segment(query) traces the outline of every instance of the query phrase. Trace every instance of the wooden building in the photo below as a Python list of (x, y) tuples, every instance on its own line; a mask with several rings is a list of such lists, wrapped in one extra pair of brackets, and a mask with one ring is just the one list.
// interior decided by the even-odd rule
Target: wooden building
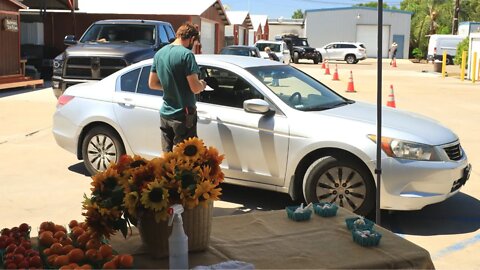
[[(224, 47), (224, 35), (225, 27), (229, 22), (220, 0), (161, 0), (157, 1), (145, 0), (137, 0), (133, 1), (129, 0), (75, 0), (75, 11), (44, 10), (32, 9), (22, 11), (22, 18), (25, 18), (25, 22), (36, 21), (42, 23), (42, 28), (44, 32), (44, 46), (57, 54), (63, 52), (66, 47), (63, 42), (65, 35), (74, 35), (79, 39), (86, 29), (95, 21), (109, 19), (134, 19), (157, 20), (165, 21), (171, 23), (175, 30), (184, 22), (190, 22), (199, 25), (199, 29), (201, 34), (201, 53), (218, 53), (220, 49)], [(196, 52), (199, 53), (199, 47)]]
[(38, 84), (43, 84), (43, 80), (35, 80), (25, 76), (25, 61), (21, 60), (20, 47), (20, 15), (19, 10), (28, 8), (24, 5), (16, 0), (0, 0), (0, 21), (1, 25), (0, 32), (0, 89), (28, 86), (34, 86)]
[(254, 44), (256, 41), (261, 40), (268, 40), (269, 36), (269, 31), (268, 16), (266, 15), (250, 15), (251, 20), (253, 28), (253, 29), (249, 30), (249, 44)]
[(248, 37), (248, 31), (253, 28), (251, 20), (248, 11), (227, 11), (226, 13), (231, 25), (225, 26), (225, 46), (232, 45), (249, 45)]

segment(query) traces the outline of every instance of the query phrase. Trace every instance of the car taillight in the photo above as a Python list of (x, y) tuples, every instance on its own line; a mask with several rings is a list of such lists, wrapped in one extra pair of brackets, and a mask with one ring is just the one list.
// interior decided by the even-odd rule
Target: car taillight
[(366, 50), (362, 48), (359, 49), (360, 52), (364, 52)]
[(61, 95), (58, 99), (57, 104), (57, 108), (65, 105), (69, 102), (74, 98), (74, 96), (66, 95)]

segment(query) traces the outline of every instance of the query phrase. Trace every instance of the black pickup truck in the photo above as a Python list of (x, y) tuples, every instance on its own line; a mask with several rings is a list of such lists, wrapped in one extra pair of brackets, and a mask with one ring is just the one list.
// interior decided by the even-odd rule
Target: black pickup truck
[(57, 98), (62, 95), (66, 88), (72, 85), (84, 82), (94, 81), (98, 81), (119, 70), (131, 64), (153, 57), (156, 51), (162, 47), (175, 39), (175, 33), (171, 24), (167, 22), (148, 20), (102, 20), (94, 23), (89, 27), (78, 41), (74, 37), (69, 35), (65, 37), (64, 43), (68, 46), (66, 50), (55, 58), (53, 62), (53, 70), (52, 85), (54, 93)]

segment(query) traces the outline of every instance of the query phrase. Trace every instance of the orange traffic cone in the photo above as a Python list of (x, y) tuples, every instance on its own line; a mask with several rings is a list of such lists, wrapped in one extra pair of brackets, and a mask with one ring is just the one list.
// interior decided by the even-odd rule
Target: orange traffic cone
[(326, 64), (325, 73), (323, 74), (327, 75), (331, 75), (329, 67), (329, 63), (327, 62)]
[(335, 69), (332, 80), (334, 80), (338, 81), (339, 79), (338, 71), (337, 67), (337, 63), (335, 66)]
[(390, 85), (390, 94), (388, 96), (387, 106), (389, 107), (396, 108), (396, 104), (395, 101), (393, 85)]
[(324, 69), (326, 68), (326, 60), (322, 61), (322, 63), (321, 68)]
[(347, 92), (357, 92), (354, 89), (353, 74), (351, 70), (350, 72), (350, 76), (347, 89), (346, 93)]
[(392, 63), (392, 67), (397, 67), (396, 60), (396, 58), (394, 58)]

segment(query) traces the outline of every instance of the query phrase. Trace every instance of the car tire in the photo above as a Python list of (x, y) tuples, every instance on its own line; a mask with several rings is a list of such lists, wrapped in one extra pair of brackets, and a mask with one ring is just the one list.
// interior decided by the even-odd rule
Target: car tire
[(323, 58), (321, 54), (318, 56), (318, 63), (322, 63), (323, 62)]
[(350, 54), (345, 56), (345, 61), (349, 64), (355, 64), (356, 59), (357, 60), (355, 56), (355, 55)]
[(294, 52), (293, 57), (293, 62), (296, 64), (300, 63), (299, 62), (299, 53), (298, 52)]
[(342, 158), (334, 156), (324, 156), (311, 164), (304, 175), (303, 190), (306, 202), (334, 202), (338, 205), (343, 207), (360, 215), (366, 216), (374, 210), (376, 194), (375, 193), (375, 187), (373, 179), (369, 171), (358, 163), (350, 159)]
[(453, 65), (454, 63), (454, 62), (451, 56), (447, 56), (446, 61), (446, 65)]
[(319, 62), (320, 57), (315, 58), (313, 60), (314, 64), (318, 64)]
[(109, 164), (112, 162), (116, 163), (119, 159), (121, 155), (125, 154), (125, 148), (118, 134), (110, 128), (102, 126), (97, 126), (88, 131), (82, 142), (82, 155), (85, 167), (92, 176), (108, 168)]

